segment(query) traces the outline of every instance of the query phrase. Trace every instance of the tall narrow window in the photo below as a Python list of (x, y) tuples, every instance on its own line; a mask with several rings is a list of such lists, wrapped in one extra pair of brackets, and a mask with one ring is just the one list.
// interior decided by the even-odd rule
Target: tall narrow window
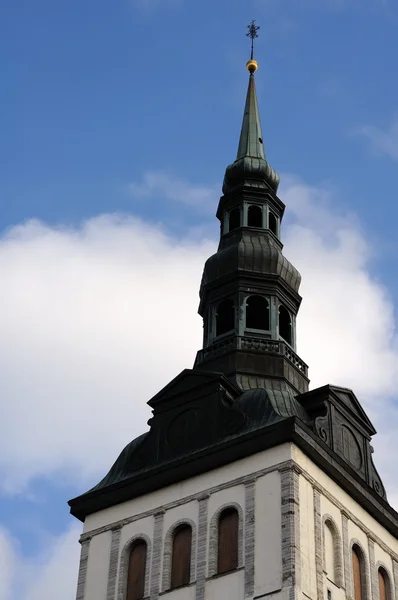
[(238, 567), (238, 542), (239, 516), (237, 510), (234, 508), (227, 508), (220, 514), (218, 525), (218, 552), (217, 571), (219, 574), (231, 571)]
[(234, 329), (235, 323), (234, 313), (235, 313), (234, 303), (232, 299), (225, 299), (218, 304), (216, 311), (216, 336), (218, 336), (228, 332), (229, 331)]
[(241, 212), (239, 207), (232, 209), (229, 215), (229, 231), (233, 231), (241, 226)]
[(135, 542), (132, 547), (130, 552), (129, 559), (128, 574), (127, 583), (126, 600), (140, 600), (144, 597), (145, 591), (145, 578), (147, 554), (147, 545), (145, 541), (140, 539)]
[(379, 595), (380, 600), (388, 600), (388, 595), (387, 591), (389, 583), (386, 572), (383, 568), (378, 568), (378, 573)]
[(270, 210), (268, 217), (268, 222), (269, 228), (276, 236), (277, 234), (277, 219), (275, 215)]
[(267, 299), (261, 296), (252, 295), (248, 298), (246, 302), (246, 328), (256, 329), (263, 330), (269, 330), (269, 304)]
[(324, 562), (323, 567), (328, 579), (337, 585), (341, 587), (343, 583), (342, 578), (343, 567), (342, 560), (342, 556), (341, 537), (337, 526), (331, 517), (327, 516), (324, 523), (323, 533), (324, 551)]
[(332, 581), (336, 583), (336, 579), (335, 550), (335, 542), (332, 529), (328, 522), (326, 522), (324, 528), (324, 545), (325, 561), (324, 568), (328, 578)]
[(248, 226), (251, 227), (262, 227), (262, 209), (260, 206), (256, 205), (251, 205), (248, 209)]
[(190, 580), (191, 555), (192, 537), (192, 528), (188, 525), (182, 525), (176, 529), (173, 539), (171, 578), (170, 587), (172, 589), (189, 584)]
[(353, 546), (352, 551), (352, 562), (353, 578), (354, 596), (354, 600), (362, 600), (362, 595), (363, 587), (361, 567), (361, 559), (359, 547)]
[(279, 334), (284, 340), (290, 344), (292, 343), (292, 324), (290, 315), (287, 309), (283, 305), (279, 305)]

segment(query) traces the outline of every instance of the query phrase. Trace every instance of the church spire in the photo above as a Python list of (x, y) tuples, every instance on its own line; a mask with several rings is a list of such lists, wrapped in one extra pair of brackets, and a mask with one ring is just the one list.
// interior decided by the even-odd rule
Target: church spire
[(255, 84), (254, 73), (258, 68), (258, 64), (254, 57), (254, 41), (258, 36), (257, 31), (261, 28), (255, 25), (254, 19), (248, 26), (249, 31), (246, 35), (251, 38), (251, 57), (246, 66), (250, 74), (243, 120), (237, 156), (237, 160), (247, 156), (256, 157), (265, 160), (262, 134)]
[(195, 368), (221, 372), (242, 389), (261, 387), (279, 390), (288, 396), (308, 391), (307, 365), (296, 355), (296, 318), (301, 300), (299, 293), (301, 275), (282, 253), (283, 246), (280, 237), (280, 227), (286, 207), (277, 195), (279, 177), (265, 157), (254, 76), (259, 64), (254, 58), (253, 45), (258, 30), (253, 21), (249, 26), (249, 36), (252, 42), (251, 57), (246, 66), (250, 74), (237, 158), (225, 171), (222, 196), (219, 201), (217, 216), (220, 222), (220, 240), (218, 251), (206, 261), (200, 289), (199, 313), (204, 319), (203, 349), (197, 353)]
[[(237, 160), (247, 157), (256, 157), (260, 159), (265, 160), (263, 141), (255, 84), (254, 70), (250, 74), (245, 107), (237, 155)], [(248, 61), (253, 64), (256, 61)]]
[(258, 68), (258, 64), (254, 57), (254, 39), (258, 37), (257, 32), (260, 28), (252, 20), (247, 36), (251, 38), (251, 58), (245, 65), (250, 74), (245, 106), (236, 161), (227, 167), (222, 191), (226, 193), (241, 185), (254, 185), (254, 187), (269, 187), (276, 192), (279, 184), (279, 176), (266, 160), (256, 91), (254, 74)]

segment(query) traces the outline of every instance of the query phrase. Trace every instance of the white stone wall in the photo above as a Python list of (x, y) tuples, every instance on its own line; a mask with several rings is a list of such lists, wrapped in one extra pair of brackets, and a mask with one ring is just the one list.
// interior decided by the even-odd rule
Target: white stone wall
[[(382, 565), (386, 571), (390, 582), (389, 600), (398, 600), (398, 540), (391, 534), (317, 466), (297, 447), (293, 447), (292, 459), (301, 471), (300, 478), (300, 519), (301, 533), (300, 542), (301, 564), (301, 588), (298, 593), (303, 597), (328, 600), (328, 592), (333, 600), (353, 599), (352, 562), (351, 550), (354, 543), (358, 545), (363, 552), (364, 570), (364, 600), (379, 600), (379, 593), (377, 569)], [(333, 543), (334, 561), (326, 556), (330, 542), (325, 546), (325, 522), (330, 523), (334, 538)], [(331, 575), (326, 564), (335, 563), (335, 573)], [(309, 551), (313, 539), (315, 541), (314, 552)], [(311, 503), (313, 507), (313, 520), (311, 524)]]
[[(288, 443), (202, 475), (94, 514), (86, 519), (82, 540), (84, 545), (88, 543), (88, 559), (81, 569), (77, 600), (124, 600), (126, 577), (126, 560), (130, 543), (139, 536), (148, 541), (147, 573), (147, 594), (154, 600), (165, 597), (174, 600), (209, 600), (221, 596), (233, 600), (273, 593), (277, 598), (282, 587), (282, 554), (281, 475), (278, 469), (288, 467), (292, 450)], [(226, 506), (235, 506), (240, 516), (239, 531), (239, 565), (235, 573), (216, 575), (217, 539), (217, 517)], [(183, 522), (189, 523), (193, 530), (193, 548), (191, 568), (191, 583), (183, 588), (169, 592), (170, 561), (169, 556), (173, 528)]]
[[(351, 548), (354, 542), (361, 547), (366, 565), (366, 587), (364, 600), (378, 600), (377, 568), (382, 565), (391, 580), (389, 600), (398, 600), (398, 540), (391, 535), (293, 444), (285, 444), (199, 476), (100, 512), (87, 518), (82, 537), (82, 555), (77, 596), (77, 600), (124, 600), (127, 573), (126, 564), (130, 542), (142, 536), (148, 544), (146, 596), (153, 600), (215, 600), (221, 597), (227, 600), (259, 599), (265, 597), (272, 600), (327, 599), (330, 592), (332, 600), (352, 599)], [(217, 537), (217, 516), (225, 506), (235, 506), (240, 516), (238, 569), (232, 574), (216, 575)], [(171, 539), (174, 527), (183, 522), (189, 523), (193, 531), (193, 546), (190, 584), (178, 590), (169, 591)], [(330, 528), (326, 545), (324, 540), (325, 522)], [(333, 559), (325, 553), (334, 551)]]

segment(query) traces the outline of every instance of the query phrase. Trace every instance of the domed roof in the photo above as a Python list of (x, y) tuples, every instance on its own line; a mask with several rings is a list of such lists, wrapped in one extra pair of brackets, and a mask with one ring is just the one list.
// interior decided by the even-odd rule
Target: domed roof
[(250, 156), (244, 156), (227, 167), (224, 178), (222, 190), (224, 195), (231, 192), (235, 187), (243, 182), (250, 180), (251, 187), (266, 188), (267, 184), (276, 192), (279, 186), (280, 178), (278, 174), (268, 162), (265, 158)]
[(219, 279), (224, 276), (237, 271), (251, 272), (266, 275), (279, 275), (297, 294), (301, 281), (301, 275), (289, 261), (284, 257), (278, 244), (269, 233), (260, 235), (249, 230), (240, 229), (228, 241), (228, 246), (222, 248), (206, 261), (202, 278), (201, 289), (201, 296), (204, 287), (211, 282)]
[(95, 486), (91, 489), (87, 493), (100, 489), (127, 478), (134, 472), (138, 470), (143, 466), (136, 452), (149, 435), (149, 431), (134, 439), (124, 448), (106, 476)]
[(249, 428), (257, 429), (262, 426), (269, 425), (287, 418), (294, 417), (298, 417), (304, 422), (308, 422), (309, 418), (305, 410), (300, 403), (296, 400), (290, 387), (279, 381), (277, 387), (258, 388), (245, 391), (236, 401), (236, 407), (244, 413), (248, 419)]

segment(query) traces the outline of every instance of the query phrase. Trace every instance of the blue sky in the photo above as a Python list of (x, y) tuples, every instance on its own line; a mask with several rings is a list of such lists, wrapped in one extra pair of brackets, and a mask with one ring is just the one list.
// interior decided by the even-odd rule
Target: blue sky
[[(101, 477), (124, 444), (146, 427), (146, 400), (182, 368), (190, 365), (200, 342), (200, 325), (195, 314), (201, 266), (213, 249), (217, 233), (216, 210), (224, 169), (235, 157), (247, 83), (245, 63), (250, 52), (245, 27), (255, 17), (261, 29), (255, 53), (260, 65), (256, 78), (265, 146), (269, 161), (282, 176), (281, 197), (287, 203), (286, 238), (290, 258), (307, 277), (308, 307), (320, 304), (315, 277), (340, 277), (345, 283), (328, 310), (334, 311), (348, 337), (367, 340), (390, 367), (381, 381), (363, 382), (372, 354), (355, 364), (344, 355), (331, 372), (318, 368), (319, 378), (331, 375), (336, 383), (358, 385), (382, 432), (386, 417), (374, 403), (379, 384), (386, 414), (396, 416), (396, 397), (388, 379), (395, 371), (398, 355), (394, 326), (398, 295), (397, 277), (398, 83), (395, 75), (398, 50), (398, 6), (395, 0), (207, 0), (67, 0), (4, 0), (0, 8), (1, 133), (0, 140), (0, 270), (3, 274), (3, 321), (11, 327), (0, 348), (0, 371), (13, 379), (2, 384), (5, 411), (13, 403), (18, 408), (9, 421), (10, 435), (3, 441), (1, 470), (0, 524), (5, 536), (4, 547), (14, 564), (29, 566), (38, 555), (42, 571), (32, 588), (28, 581), (18, 597), (33, 600), (42, 588), (50, 595), (53, 575), (49, 566), (67, 537), (78, 539), (65, 503)], [(157, 277), (161, 282), (165, 314), (160, 311), (158, 338), (173, 333), (179, 356), (163, 360), (161, 341), (158, 346), (159, 376), (138, 383), (131, 375), (137, 364), (123, 361), (137, 350), (137, 321), (143, 304), (134, 304), (137, 294), (155, 293)], [(133, 424), (120, 432), (115, 418), (112, 440), (97, 460), (93, 453), (98, 443), (89, 424), (93, 410), (109, 418), (115, 388), (120, 408), (128, 404)], [(76, 545), (70, 542), (69, 590), (74, 588)], [(170, 316), (174, 309), (192, 331), (192, 337), (177, 329)], [(323, 336), (317, 342), (342, 353), (342, 339)], [(310, 319), (303, 315), (304, 349), (311, 353)], [(12, 579), (0, 593), (1, 600), (16, 592)], [(315, 247), (324, 251), (324, 267), (313, 260)], [(355, 308), (344, 313), (344, 303), (364, 312), (363, 321), (355, 321)], [(113, 375), (97, 384), (98, 373), (109, 368)], [(175, 287), (162, 276), (168, 268), (174, 272)], [(42, 549), (51, 536), (54, 557)], [(51, 440), (50, 430), (66, 432), (61, 444), (58, 434)], [(18, 420), (22, 410), (32, 420), (22, 424)], [(385, 461), (383, 475), (391, 477), (391, 469)], [(188, 267), (191, 274), (186, 283), (181, 282)], [(148, 342), (148, 360), (156, 353)], [(87, 442), (83, 424), (91, 431)], [(112, 349), (100, 356), (99, 347)], [(342, 363), (352, 365), (347, 375)], [(370, 321), (371, 335), (363, 330)]]

